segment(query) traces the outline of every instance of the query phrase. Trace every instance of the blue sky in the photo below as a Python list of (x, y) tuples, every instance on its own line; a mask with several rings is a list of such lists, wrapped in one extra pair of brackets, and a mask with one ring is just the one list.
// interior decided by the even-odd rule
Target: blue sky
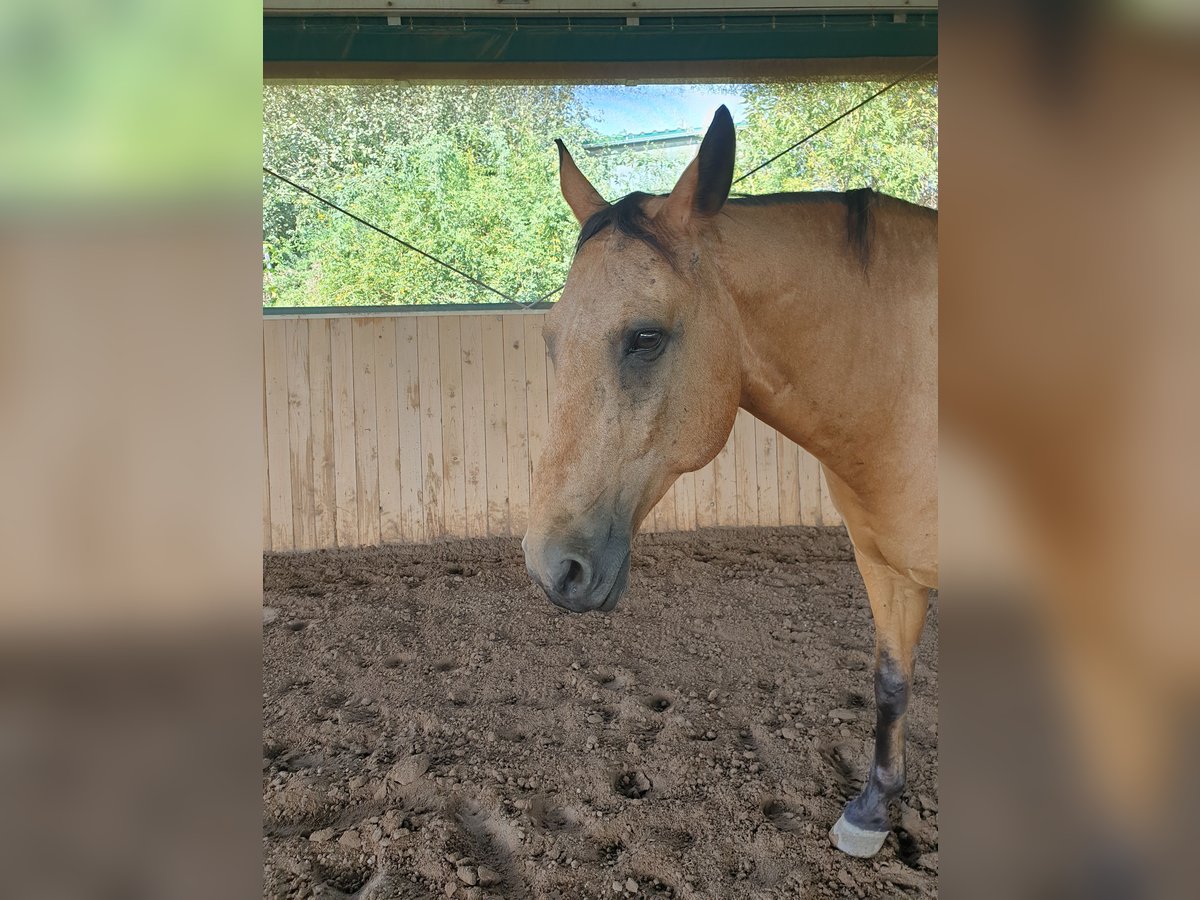
[(728, 106), (736, 123), (743, 120), (743, 104), (731, 85), (685, 85), (669, 84), (628, 86), (600, 85), (582, 86), (577, 93), (590, 111), (589, 124), (605, 135), (647, 132), (681, 128), (702, 128), (708, 125), (717, 107), (723, 103)]

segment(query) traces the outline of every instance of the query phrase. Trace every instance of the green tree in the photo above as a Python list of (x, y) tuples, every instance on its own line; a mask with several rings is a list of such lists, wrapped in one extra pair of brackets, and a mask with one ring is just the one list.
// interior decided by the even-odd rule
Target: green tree
[[(553, 137), (580, 142), (587, 133), (571, 88), (510, 86), (289, 86), (264, 89), (264, 164), (433, 254), (522, 299), (548, 292), (566, 276), (573, 226), (569, 211), (553, 197), (557, 165)], [(289, 305), (343, 305), (491, 301), (497, 297), (264, 174), (264, 244), (265, 302)]]
[[(264, 89), (264, 164), (417, 246), (519, 299), (530, 300), (552, 291), (565, 280), (578, 227), (557, 192), (557, 156), (552, 139), (562, 136), (599, 191), (612, 200), (633, 189), (668, 191), (693, 150), (584, 156), (581, 145), (600, 136), (587, 126), (587, 115), (572, 86), (447, 85), (429, 86), (364, 85), (270, 86)], [(264, 304), (314, 306), (494, 302), (500, 298), (264, 174)], [(737, 186), (748, 192), (872, 187), (919, 203), (937, 203), (937, 88), (933, 82), (897, 86), (804, 146)], [(739, 127), (738, 172), (745, 171), (872, 93), (879, 85), (844, 83), (739, 85), (746, 102), (746, 121)]]
[[(937, 82), (923, 81), (898, 85), (789, 154), (739, 184), (735, 189), (757, 194), (781, 191), (840, 190), (868, 187), (923, 205), (936, 206), (938, 198), (937, 166), (938, 150)], [(883, 83), (815, 82), (743, 86), (741, 92), (746, 102), (746, 122), (739, 128), (738, 171), (746, 171), (813, 131), (881, 88)]]

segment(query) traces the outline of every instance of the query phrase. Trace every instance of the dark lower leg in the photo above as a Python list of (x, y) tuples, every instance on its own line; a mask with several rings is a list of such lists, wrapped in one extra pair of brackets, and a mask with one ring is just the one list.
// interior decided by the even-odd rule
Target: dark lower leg
[(877, 716), (874, 756), (866, 785), (862, 793), (848, 804), (845, 810), (845, 819), (856, 827), (871, 831), (881, 832), (889, 829), (889, 804), (903, 789), (905, 778), (905, 715), (908, 703), (910, 679), (895, 658), (882, 650), (877, 657), (875, 677), (875, 693)]

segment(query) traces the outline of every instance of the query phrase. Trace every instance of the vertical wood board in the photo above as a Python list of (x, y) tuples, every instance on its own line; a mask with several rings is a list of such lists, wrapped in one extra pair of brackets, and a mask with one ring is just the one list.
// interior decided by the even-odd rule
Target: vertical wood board
[(399, 412), (400, 404), (397, 370), (395, 319), (381, 317), (376, 319), (374, 328), (378, 449), (380, 541), (384, 543), (396, 543), (404, 540), (401, 514), (402, 502), (400, 452)]
[(484, 386), (482, 316), (468, 316), (460, 320), (464, 473), (464, 501), (466, 521), (466, 536), (471, 537), (482, 537), (488, 534), (486, 433), (487, 427)]
[(271, 546), (276, 551), (294, 549), (293, 506), (287, 377), (287, 344), (284, 322), (266, 322), (264, 329), (264, 349), (267, 443), (268, 463), (270, 467)]
[(448, 537), (468, 537), (467, 525), (463, 413), (463, 375), (460, 318), (448, 316), (442, 318), (439, 325), (442, 409), (442, 428), (444, 531)]
[(312, 433), (313, 478), (315, 487), (314, 510), (316, 546), (323, 548), (337, 547), (336, 519), (337, 499), (334, 436), (334, 413), (329, 320), (311, 319), (307, 322), (309, 333), (309, 374), (310, 418)]

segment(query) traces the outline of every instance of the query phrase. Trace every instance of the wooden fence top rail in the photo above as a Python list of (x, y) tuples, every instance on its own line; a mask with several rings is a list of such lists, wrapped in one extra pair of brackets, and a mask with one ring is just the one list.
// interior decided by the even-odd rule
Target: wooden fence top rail
[(506, 303), (488, 304), (446, 304), (337, 307), (263, 307), (264, 319), (350, 318), (422, 315), (476, 315), (536, 313), (543, 314), (553, 306), (549, 302), (528, 306)]

